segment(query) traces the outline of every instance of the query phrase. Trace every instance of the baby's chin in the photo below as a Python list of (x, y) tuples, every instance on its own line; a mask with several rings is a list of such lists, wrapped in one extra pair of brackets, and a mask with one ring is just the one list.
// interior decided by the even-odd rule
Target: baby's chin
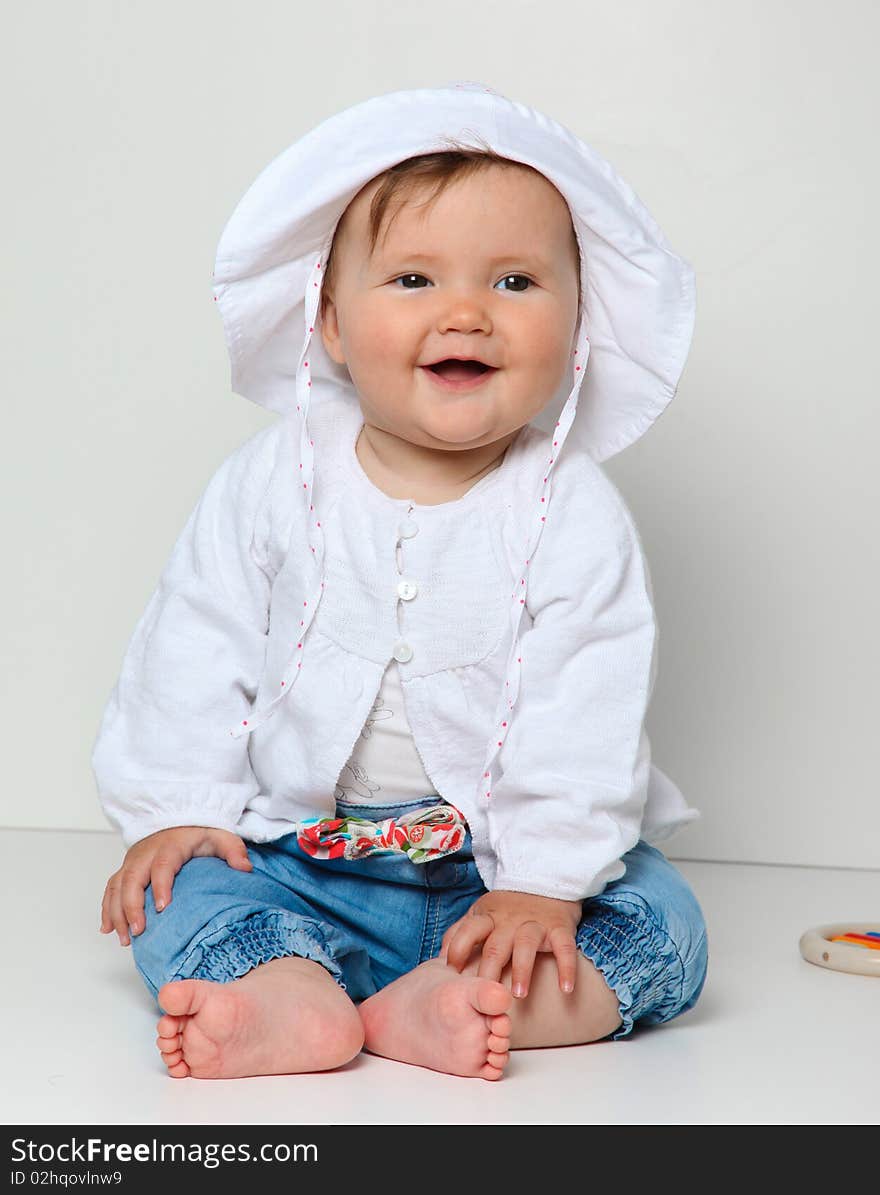
[[(494, 419), (476, 419), (472, 416), (457, 418), (443, 417), (443, 419), (429, 418), (419, 422), (417, 426), (419, 434), (417, 441), (430, 448), (452, 452), (462, 452), (482, 448), (501, 439), (503, 434), (498, 428)], [(415, 438), (408, 435), (404, 438)]]
[(501, 438), (504, 433), (505, 423), (496, 403), (479, 399), (472, 396), (463, 396), (432, 404), (419, 403), (414, 406), (409, 423), (413, 432), (419, 431), (431, 447), (463, 450), (476, 448)]

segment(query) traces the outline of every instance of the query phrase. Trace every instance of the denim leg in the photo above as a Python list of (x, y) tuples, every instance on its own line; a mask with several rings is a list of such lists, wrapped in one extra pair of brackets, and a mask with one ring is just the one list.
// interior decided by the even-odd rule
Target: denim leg
[(636, 1022), (647, 1025), (666, 1022), (695, 1006), (705, 984), (708, 962), (707, 931), (702, 911), (688, 882), (659, 849), (641, 840), (623, 859), (627, 868), (623, 877), (608, 884), (601, 894), (585, 901), (576, 940), (579, 949), (600, 971), (618, 997), (622, 1025), (611, 1036), (616, 1040), (631, 1033)]
[(146, 930), (131, 939), (135, 965), (154, 997), (163, 984), (176, 979), (197, 978), (230, 983), (262, 963), (281, 957), (303, 957), (322, 964), (341, 988), (358, 1000), (375, 991), (366, 951), (345, 931), (323, 920), (311, 905), (288, 884), (295, 883), (295, 875), (286, 877), (284, 853), (271, 845), (248, 847), (248, 854), (254, 866), (253, 872), (240, 872), (214, 856), (189, 859), (174, 879), (171, 903), (160, 913), (155, 910), (151, 885), (145, 892)]

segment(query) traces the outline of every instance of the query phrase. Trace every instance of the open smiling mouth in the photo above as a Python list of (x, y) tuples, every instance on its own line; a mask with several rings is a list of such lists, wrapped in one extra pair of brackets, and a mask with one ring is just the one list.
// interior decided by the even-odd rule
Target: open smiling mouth
[(420, 367), (434, 383), (448, 391), (467, 391), (477, 388), (496, 372), (496, 369), (476, 360), (463, 360), (447, 359), (428, 366)]

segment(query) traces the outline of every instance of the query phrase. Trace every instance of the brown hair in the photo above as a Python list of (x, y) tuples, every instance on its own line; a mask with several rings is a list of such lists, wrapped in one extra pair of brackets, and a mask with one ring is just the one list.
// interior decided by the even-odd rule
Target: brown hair
[[(478, 149), (447, 138), (448, 149), (415, 156), (397, 163), (372, 180), (382, 179), (371, 200), (369, 215), (369, 253), (374, 251), (388, 210), (393, 200), (397, 201), (389, 222), (389, 226), (401, 208), (425, 187), (436, 184), (424, 203), (429, 207), (452, 182), (470, 177), (493, 166), (531, 170), (535, 168), (497, 154), (479, 138), (484, 148)], [(327, 297), (332, 297), (334, 282), (333, 250), (344, 214), (334, 236), (325, 266), (321, 303), (322, 314)], [(577, 240), (572, 226), (572, 240), (578, 264), (580, 257)], [(581, 299), (580, 269), (578, 267), (578, 303)]]

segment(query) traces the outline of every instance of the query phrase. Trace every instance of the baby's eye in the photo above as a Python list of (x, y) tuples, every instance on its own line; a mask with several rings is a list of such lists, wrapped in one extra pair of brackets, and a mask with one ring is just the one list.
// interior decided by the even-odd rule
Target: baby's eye
[[(508, 274), (500, 281), (506, 282), (512, 279), (519, 279), (530, 284), (533, 283), (531, 279), (524, 275), (516, 274)], [(524, 293), (524, 290), (520, 289), (513, 292), (514, 293)]]
[[(409, 273), (400, 276), (392, 281), (396, 283), (404, 279), (408, 280), (415, 279), (422, 279), (427, 281), (423, 275), (415, 273)], [(402, 289), (421, 289), (417, 286), (414, 287), (406, 286)]]

